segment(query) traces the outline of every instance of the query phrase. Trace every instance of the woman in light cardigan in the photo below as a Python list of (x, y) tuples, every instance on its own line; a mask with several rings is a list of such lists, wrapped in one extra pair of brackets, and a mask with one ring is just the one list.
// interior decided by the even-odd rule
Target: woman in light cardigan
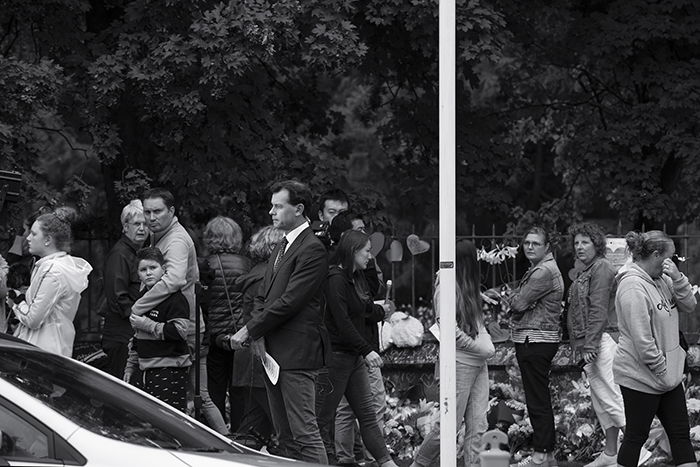
[[(495, 350), (493, 344), (484, 324), (480, 291), (480, 278), (475, 245), (468, 241), (462, 241), (457, 244), (456, 255), (456, 319), (457, 323), (456, 336), (456, 414), (465, 421), (464, 458), (465, 467), (479, 463), (481, 436), (488, 427), (486, 415), (488, 408), (489, 384), (486, 360), (494, 354)], [(437, 460), (440, 454), (440, 426), (439, 421), (422, 443), (411, 467), (427, 467)], [(439, 316), (439, 276), (438, 276), (434, 298), (436, 315)]]

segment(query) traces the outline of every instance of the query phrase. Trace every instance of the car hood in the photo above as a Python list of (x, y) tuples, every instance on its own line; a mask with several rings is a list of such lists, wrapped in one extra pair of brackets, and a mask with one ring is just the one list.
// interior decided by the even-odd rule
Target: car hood
[(253, 455), (237, 454), (222, 452), (197, 452), (175, 451), (170, 450), (170, 453), (185, 463), (193, 467), (204, 466), (212, 466), (231, 467), (233, 462), (246, 466), (259, 467), (309, 467), (318, 465), (270, 455)]

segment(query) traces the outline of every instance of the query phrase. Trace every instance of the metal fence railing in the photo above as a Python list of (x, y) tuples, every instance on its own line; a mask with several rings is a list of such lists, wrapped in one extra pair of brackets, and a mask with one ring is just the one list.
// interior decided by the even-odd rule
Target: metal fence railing
[[(394, 286), (392, 295), (397, 304), (408, 306), (414, 310), (419, 307), (431, 308), (434, 274), (438, 267), (439, 257), (439, 237), (427, 237), (423, 238), (430, 246), (429, 251), (413, 256), (406, 247), (401, 262), (389, 262), (386, 252), (389, 248), (389, 243), (394, 240), (406, 246), (406, 237), (393, 237), (387, 240), (385, 249), (377, 257), (378, 266), (383, 272), (384, 279), (392, 279)], [(104, 306), (103, 287), (103, 264), (112, 242), (108, 239), (102, 238), (85, 238), (76, 240), (73, 247), (73, 253), (88, 260), (94, 268), (90, 276), (90, 284), (82, 299), (76, 320), (77, 331), (80, 340), (98, 340), (101, 329), (101, 319), (98, 312)], [(525, 272), (530, 265), (519, 251), (515, 258), (508, 258), (498, 264), (491, 264), (486, 261), (479, 261), (483, 288), (497, 287), (504, 283), (518, 280)], [(694, 284), (700, 284), (700, 233), (687, 232), (669, 235), (675, 242), (678, 256), (686, 259), (678, 265)], [(470, 234), (457, 236), (457, 240), (466, 239), (473, 241), (477, 248), (489, 251), (501, 245), (516, 246), (520, 239), (515, 237), (497, 233), (496, 226), (492, 225), (486, 233), (478, 233), (473, 225)], [(560, 244), (556, 254), (559, 266), (568, 285), (569, 270), (573, 267), (573, 259), (570, 246)], [(693, 316), (681, 316), (681, 328), (692, 336), (700, 329), (700, 319)], [(615, 235), (624, 236), (620, 224)]]

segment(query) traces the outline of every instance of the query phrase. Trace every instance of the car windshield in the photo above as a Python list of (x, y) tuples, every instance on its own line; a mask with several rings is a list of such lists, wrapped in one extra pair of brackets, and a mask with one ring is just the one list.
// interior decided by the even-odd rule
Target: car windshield
[(32, 349), (4, 347), (0, 353), (0, 377), (42, 402), (83, 428), (109, 438), (130, 443), (161, 448), (194, 451), (223, 451), (235, 453), (243, 452), (193, 423), (177, 410), (166, 408), (131, 389), (115, 382), (96, 371), (92, 371), (69, 359)]

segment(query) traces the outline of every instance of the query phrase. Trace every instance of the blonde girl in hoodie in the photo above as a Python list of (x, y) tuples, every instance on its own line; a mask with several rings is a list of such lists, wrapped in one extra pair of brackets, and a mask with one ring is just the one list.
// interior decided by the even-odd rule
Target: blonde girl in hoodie
[(695, 466), (696, 462), (690, 439), (686, 402), (682, 383), (685, 354), (679, 343), (678, 311), (689, 312), (694, 310), (696, 301), (687, 278), (680, 272), (671, 259), (675, 252), (674, 243), (661, 231), (651, 231), (645, 233), (631, 232), (626, 235), (626, 241), (634, 262), (621, 268), (616, 277), (617, 287), (615, 302), (620, 338), (613, 366), (615, 382), (620, 385), (624, 403), (626, 422), (625, 435), (617, 457), (618, 465), (633, 467), (637, 465), (641, 448), (647, 439), (651, 423), (655, 415), (659, 418), (669, 438), (674, 464), (682, 466)]
[(72, 208), (59, 208), (54, 211), (40, 215), (32, 225), (27, 239), (30, 254), (40, 257), (33, 269), (25, 301), (12, 305), (19, 323), (13, 335), (48, 351), (70, 357), (72, 356), (75, 333), (73, 321), (79, 305), (81, 292), (88, 287), (88, 276), (92, 269), (91, 265), (83, 259), (68, 254), (72, 242), (71, 225), (77, 215)]

